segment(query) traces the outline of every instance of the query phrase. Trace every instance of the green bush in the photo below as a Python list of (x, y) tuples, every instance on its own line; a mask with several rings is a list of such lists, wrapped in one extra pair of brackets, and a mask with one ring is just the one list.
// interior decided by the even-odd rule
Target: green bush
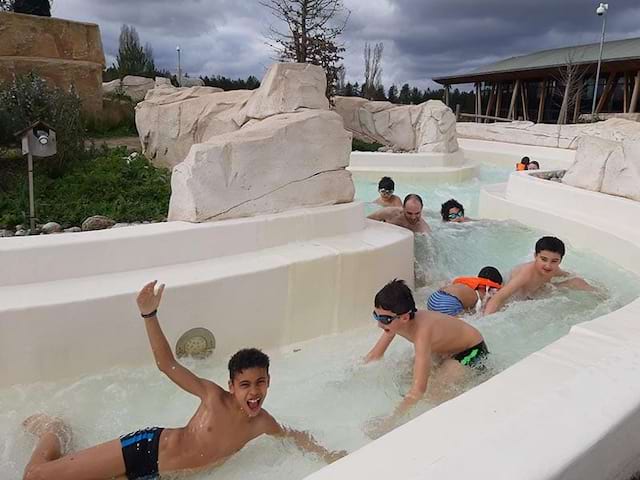
[[(55, 220), (64, 227), (79, 226), (83, 220), (92, 215), (104, 215), (120, 222), (161, 220), (166, 217), (170, 195), (170, 170), (156, 168), (142, 155), (130, 156), (124, 148), (103, 149), (87, 152), (90, 158), (69, 164), (63, 173), (58, 175), (45, 168), (48, 159), (36, 159), (34, 168), (36, 201), (36, 214), (39, 224)], [(18, 223), (28, 224), (28, 190), (26, 160), (22, 159), (5, 160), (0, 163), (0, 228), (12, 228)]]
[(368, 151), (372, 152), (379, 151), (377, 150), (384, 145), (377, 143), (369, 143), (358, 139), (354, 137), (352, 141), (352, 151)]
[(40, 120), (48, 124), (57, 132), (57, 155), (48, 161), (49, 168), (60, 170), (64, 168), (65, 164), (82, 157), (86, 135), (81, 114), (81, 100), (73, 89), (67, 92), (57, 88), (51, 88), (46, 81), (34, 73), (18, 76), (12, 81), (0, 85), (0, 146), (4, 147), (17, 146), (18, 140), (14, 137), (14, 133)]

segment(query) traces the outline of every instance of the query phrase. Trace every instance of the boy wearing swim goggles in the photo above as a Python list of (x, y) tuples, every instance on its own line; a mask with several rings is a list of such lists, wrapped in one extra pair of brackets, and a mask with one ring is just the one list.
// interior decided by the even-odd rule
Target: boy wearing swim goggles
[(402, 200), (398, 196), (394, 195), (395, 184), (393, 180), (389, 177), (386, 176), (381, 178), (378, 185), (378, 191), (380, 196), (373, 202), (383, 207), (402, 207)]
[(425, 395), (431, 370), (433, 354), (442, 358), (438, 371), (450, 378), (456, 378), (463, 373), (463, 366), (481, 367), (482, 361), (489, 352), (481, 334), (477, 329), (458, 318), (440, 313), (416, 309), (414, 299), (411, 291), (404, 281), (393, 279), (375, 295), (373, 317), (383, 331), (382, 335), (370, 352), (365, 356), (365, 363), (381, 359), (394, 338), (398, 335), (413, 343), (415, 352), (413, 371), (413, 380), (411, 388), (393, 414), (383, 422), (382, 430), (386, 430), (393, 425), (396, 419), (407, 411)]
[(465, 216), (464, 209), (463, 205), (458, 202), (454, 199), (451, 199), (441, 205), (441, 215), (443, 222), (449, 222), (460, 223), (464, 222), (468, 220)]

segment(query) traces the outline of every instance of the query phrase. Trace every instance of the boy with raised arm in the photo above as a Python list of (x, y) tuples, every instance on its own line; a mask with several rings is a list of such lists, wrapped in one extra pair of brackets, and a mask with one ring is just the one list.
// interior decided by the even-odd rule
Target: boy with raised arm
[[(534, 261), (516, 266), (512, 272), (510, 280), (493, 296), (488, 300), (484, 311), (485, 315), (494, 313), (502, 308), (510, 297), (518, 295), (524, 298), (529, 298), (537, 292), (545, 285), (551, 283), (554, 278), (568, 277), (571, 275), (560, 268), (560, 264), (565, 254), (565, 245), (560, 239), (550, 236), (544, 236), (535, 243)], [(555, 286), (587, 291), (593, 291), (596, 289), (578, 276), (554, 283)]]
[(381, 337), (365, 358), (365, 363), (381, 359), (396, 335), (400, 335), (410, 342), (414, 344), (414, 359), (412, 387), (390, 418), (385, 421), (385, 427), (389, 427), (397, 417), (403, 414), (424, 396), (431, 371), (432, 355), (439, 356), (442, 360), (439, 373), (456, 377), (464, 372), (463, 366), (482, 367), (482, 362), (489, 352), (481, 334), (477, 329), (458, 318), (436, 312), (416, 309), (414, 299), (410, 289), (402, 280), (395, 279), (384, 287), (375, 295), (373, 317), (383, 331)]
[(345, 452), (330, 452), (316, 443), (309, 434), (281, 427), (262, 407), (270, 382), (268, 356), (256, 349), (244, 349), (233, 355), (229, 362), (230, 377), (227, 391), (211, 381), (198, 376), (177, 362), (158, 322), (157, 313), (164, 289), (164, 284), (156, 290), (156, 280), (144, 286), (138, 295), (137, 302), (158, 368), (182, 389), (200, 398), (201, 404), (186, 426), (179, 428), (147, 428), (82, 451), (65, 455), (63, 451), (70, 441), (70, 430), (61, 420), (41, 415), (30, 416), (24, 423), (25, 428), (40, 438), (25, 471), (24, 480), (90, 480), (121, 478), (133, 479), (155, 479), (161, 474), (198, 470), (220, 463), (239, 450), (252, 439), (264, 434), (292, 438), (300, 448), (321, 455), (328, 463), (344, 456)]

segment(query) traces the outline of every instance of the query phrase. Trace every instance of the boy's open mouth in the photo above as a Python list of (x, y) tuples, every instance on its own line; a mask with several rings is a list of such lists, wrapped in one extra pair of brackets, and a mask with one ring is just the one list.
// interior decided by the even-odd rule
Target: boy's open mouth
[(254, 399), (250, 399), (246, 402), (248, 407), (251, 412), (256, 412), (260, 409), (261, 405), (261, 403), (262, 397), (258, 397)]

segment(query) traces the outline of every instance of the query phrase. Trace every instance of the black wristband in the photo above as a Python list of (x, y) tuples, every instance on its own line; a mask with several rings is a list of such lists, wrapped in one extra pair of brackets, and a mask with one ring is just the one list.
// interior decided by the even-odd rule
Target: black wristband
[(157, 314), (157, 309), (156, 309), (151, 312), (146, 314), (142, 313), (141, 314), (142, 318), (146, 318), (144, 319), (155, 317)]

